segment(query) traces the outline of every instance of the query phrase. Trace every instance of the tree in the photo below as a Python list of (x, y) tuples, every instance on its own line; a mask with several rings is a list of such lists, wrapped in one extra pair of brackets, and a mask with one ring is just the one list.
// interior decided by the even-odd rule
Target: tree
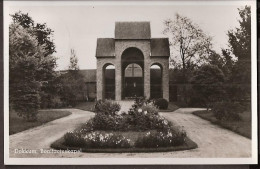
[(16, 23), (12, 23), (9, 28), (9, 88), (10, 104), (15, 111), (22, 117), (29, 121), (36, 120), (36, 116), (39, 108), (40, 102), (40, 89), (43, 83), (42, 78), (38, 78), (41, 76), (45, 76), (49, 70), (48, 67), (46, 70), (46, 65), (54, 65), (55, 59), (52, 57), (45, 57), (45, 49), (43, 45), (38, 45), (37, 37), (30, 34), (30, 28), (24, 28)]
[(192, 88), (196, 93), (196, 95), (202, 99), (207, 106), (207, 109), (211, 106), (213, 102), (221, 100), (224, 96), (225, 93), (224, 88), (225, 77), (222, 71), (216, 65), (212, 65), (208, 64), (209, 65), (203, 65), (195, 71), (191, 79)]
[(78, 60), (74, 49), (71, 49), (70, 64), (69, 64), (67, 73), (63, 74), (61, 77), (62, 89), (61, 94), (64, 101), (67, 105), (74, 106), (77, 104), (78, 100), (83, 100), (84, 94), (82, 94), (84, 91), (86, 87), (83, 76), (80, 72), (80, 70), (78, 64)]
[(170, 40), (170, 46), (172, 51), (172, 55), (170, 59), (170, 63), (175, 67), (180, 68), (182, 72), (182, 81), (178, 83), (183, 83), (183, 90), (184, 100), (187, 104), (186, 87), (187, 82), (188, 84), (188, 78), (191, 74), (194, 68), (199, 65), (205, 62), (205, 60), (210, 54), (212, 46), (211, 41), (212, 38), (204, 33), (200, 27), (196, 24), (192, 22), (189, 18), (176, 14), (174, 20), (169, 19), (164, 22), (165, 28), (163, 32), (164, 34), (169, 36)]
[(26, 29), (30, 28), (30, 32), (29, 33), (35, 36), (38, 42), (38, 45), (44, 46), (45, 52), (45, 56), (48, 56), (56, 52), (55, 49), (55, 45), (52, 39), (52, 37), (53, 31), (49, 28), (47, 27), (46, 23), (42, 24), (38, 23), (35, 23), (33, 19), (28, 14), (25, 14), (20, 11), (18, 12), (17, 12), (13, 15), (11, 15), (13, 22), (20, 25), (21, 26)]
[[(44, 49), (44, 57), (48, 60), (50, 60), (44, 64), (46, 65), (42, 65), (42, 68), (36, 71), (37, 75), (36, 79), (42, 82), (41, 84), (40, 97), (42, 101), (41, 103), (41, 107), (44, 108), (49, 107), (45, 105), (52, 105), (53, 100), (52, 98), (57, 94), (56, 89), (58, 84), (56, 83), (57, 79), (57, 74), (55, 71), (56, 63), (56, 59), (53, 55), (55, 51), (55, 45), (52, 39), (53, 33), (51, 29), (47, 27), (46, 23), (42, 24), (41, 23), (37, 23), (30, 17), (28, 13), (26, 14), (25, 14), (20, 11), (12, 15), (11, 16), (14, 24), (18, 25), (26, 30), (28, 34), (36, 39), (36, 42), (37, 46), (42, 46), (40, 47)], [(27, 49), (31, 50), (31, 47)]]
[(77, 57), (74, 49), (71, 49), (71, 53), (70, 62), (69, 69), (68, 70), (74, 71), (78, 71), (79, 69), (78, 62), (78, 58)]
[(226, 50), (229, 51), (229, 56), (230, 58), (232, 54), (235, 58), (232, 68), (231, 76), (229, 80), (230, 84), (234, 84), (229, 86), (230, 91), (229, 89), (230, 98), (234, 100), (245, 100), (250, 99), (251, 90), (251, 8), (248, 6), (246, 6), (243, 8), (238, 9), (240, 17), (239, 24), (241, 25), (238, 28), (228, 31), (229, 45), (229, 49)]
[(194, 23), (188, 18), (187, 17), (176, 14), (174, 20), (169, 19), (164, 22), (165, 28), (163, 32), (165, 34), (169, 36), (170, 40), (170, 47), (171, 47), (173, 51), (172, 52), (171, 62), (176, 62), (177, 65), (182, 65), (183, 70), (186, 70), (203, 61), (202, 59), (204, 59), (208, 57), (210, 50), (212, 46), (211, 41), (212, 38), (204, 33), (199, 27), (198, 25)]

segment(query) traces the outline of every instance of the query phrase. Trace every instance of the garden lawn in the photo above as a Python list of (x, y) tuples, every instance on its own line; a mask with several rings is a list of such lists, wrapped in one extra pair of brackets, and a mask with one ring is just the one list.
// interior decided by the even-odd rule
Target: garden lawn
[(76, 108), (82, 110), (89, 111), (93, 112), (94, 110), (95, 102), (82, 102), (80, 103), (73, 108)]
[(221, 121), (216, 119), (214, 115), (211, 111), (203, 110), (205, 111), (197, 111), (193, 112), (193, 114), (198, 116), (213, 123), (218, 125), (222, 127), (230, 130), (241, 135), (251, 139), (251, 112), (247, 111), (246, 111), (239, 115), (241, 115), (241, 120), (239, 121)]
[(28, 129), (42, 125), (45, 123), (67, 116), (71, 114), (71, 112), (67, 111), (62, 111), (54, 110), (56, 111), (48, 110), (40, 110), (37, 116), (38, 117), (38, 121), (32, 122), (28, 122), (22, 118), (18, 116), (16, 112), (12, 110), (10, 110), (9, 119), (9, 134), (11, 135)]

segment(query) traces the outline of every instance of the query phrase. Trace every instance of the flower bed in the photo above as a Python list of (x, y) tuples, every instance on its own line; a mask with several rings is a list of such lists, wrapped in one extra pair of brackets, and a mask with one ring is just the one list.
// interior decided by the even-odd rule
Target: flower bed
[(87, 152), (146, 152), (148, 148), (154, 151), (169, 151), (195, 148), (198, 146), (186, 136), (186, 132), (173, 125), (166, 119), (158, 114), (158, 110), (151, 102), (144, 100), (136, 100), (128, 112), (119, 112), (120, 108), (120, 105), (114, 102), (104, 100), (106, 101), (98, 101), (95, 107), (95, 116), (75, 130), (65, 134), (64, 137), (52, 144), (52, 147), (58, 149), (80, 149)]

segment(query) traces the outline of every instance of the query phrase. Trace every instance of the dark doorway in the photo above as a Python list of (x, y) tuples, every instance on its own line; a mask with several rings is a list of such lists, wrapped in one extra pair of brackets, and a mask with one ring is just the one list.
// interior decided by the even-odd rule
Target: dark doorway
[(139, 97), (143, 96), (143, 73), (142, 69), (139, 65), (135, 64), (130, 64), (126, 67), (125, 72), (124, 84), (125, 94), (125, 98), (130, 98)]
[(110, 99), (115, 100), (115, 66), (113, 65), (107, 65), (104, 69), (104, 85), (105, 83), (104, 87), (105, 91), (104, 96), (105, 94), (104, 98), (106, 99)]
[(162, 69), (160, 65), (156, 64), (155, 64), (151, 66), (150, 71), (150, 95), (151, 99), (156, 99), (161, 98), (163, 97), (162, 90), (163, 90), (162, 87)]

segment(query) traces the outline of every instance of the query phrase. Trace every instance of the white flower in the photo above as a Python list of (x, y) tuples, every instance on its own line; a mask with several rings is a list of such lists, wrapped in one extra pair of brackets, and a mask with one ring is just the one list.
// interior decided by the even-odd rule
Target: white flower
[(167, 135), (167, 137), (172, 137), (172, 133), (170, 132), (168, 132)]
[(138, 112), (141, 113), (142, 111), (142, 109), (138, 109)]
[(166, 126), (168, 123), (168, 121), (167, 120), (163, 120), (163, 122)]
[(145, 116), (147, 113), (147, 111), (144, 111)]

